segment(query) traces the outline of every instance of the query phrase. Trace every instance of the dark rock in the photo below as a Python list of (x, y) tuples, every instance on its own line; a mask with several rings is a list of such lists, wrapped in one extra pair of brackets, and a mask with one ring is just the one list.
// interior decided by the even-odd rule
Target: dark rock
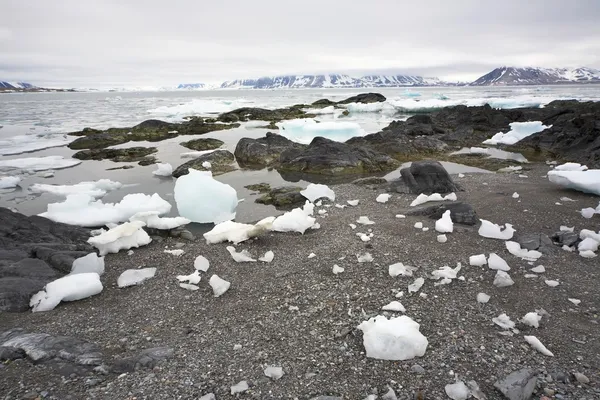
[(463, 202), (451, 202), (453, 203), (428, 205), (417, 206), (403, 213), (409, 215), (416, 215), (427, 216), (432, 219), (440, 219), (445, 211), (450, 210), (451, 212), (451, 218), (454, 223), (473, 226), (479, 223), (479, 219), (475, 211), (471, 205)]
[(226, 150), (215, 150), (217, 151), (202, 155), (181, 165), (174, 170), (172, 175), (176, 178), (189, 173), (189, 167), (198, 170), (205, 171), (208, 170), (201, 165), (205, 162), (210, 162), (211, 166), (210, 170), (213, 175), (218, 175), (232, 171), (236, 169), (234, 165), (232, 165), (235, 159), (233, 154)]
[(367, 104), (369, 103), (384, 102), (386, 101), (386, 97), (378, 93), (362, 93), (355, 96), (350, 97), (337, 103), (338, 104), (360, 103)]
[(544, 234), (535, 233), (531, 234), (526, 233), (522, 234), (519, 234), (513, 239), (520, 244), (522, 248), (529, 250), (537, 250), (545, 254), (551, 254), (555, 249), (552, 240), (548, 236)]
[(46, 246), (33, 246), (33, 252), (36, 257), (44, 261), (57, 270), (66, 274), (70, 273), (73, 261), (90, 253), (90, 251), (62, 250), (63, 246), (54, 247)]
[(117, 170), (124, 169), (122, 170), (131, 169), (135, 167), (131, 165), (130, 165), (126, 165), (122, 166), (109, 168), (106, 169), (107, 171), (112, 170)]
[(328, 99), (321, 99), (312, 103), (311, 105), (315, 107), (326, 107), (338, 104)]
[(261, 183), (257, 184), (254, 184), (243, 186), (247, 189), (255, 192), (264, 193), (269, 192), (271, 189), (270, 184), (266, 183)]
[(220, 140), (211, 138), (199, 138), (201, 139), (196, 139), (180, 143), (183, 146), (189, 149), (197, 151), (204, 151), (216, 149), (222, 146), (224, 142)]
[(380, 185), (387, 184), (388, 182), (385, 178), (379, 177), (366, 177), (364, 178), (360, 178), (353, 181), (352, 180), (352, 184), (359, 185)]
[(146, 166), (154, 164), (155, 164), (159, 161), (153, 156), (148, 156), (143, 158), (137, 163), (141, 166)]
[(580, 240), (579, 235), (575, 232), (570, 232), (560, 231), (553, 234), (551, 239), (561, 246), (565, 245), (570, 247), (576, 245)]
[(0, 266), (0, 278), (11, 277), (15, 277), (34, 278), (44, 280), (52, 280), (58, 277), (57, 271), (50, 267), (43, 260), (32, 258), (25, 258), (6, 267)]
[(305, 204), (306, 198), (300, 194), (300, 190), (304, 190), (300, 187), (278, 187), (271, 190), (267, 193), (255, 200), (256, 203), (268, 205), (273, 205), (278, 208), (288, 208), (290, 209)]
[(234, 153), (237, 161), (240, 166), (268, 166), (273, 164), (279, 162), (281, 153), (290, 149), (304, 149), (306, 146), (291, 141), (283, 136), (274, 133), (268, 132), (264, 138), (255, 139), (245, 138), (240, 139), (237, 144)]
[(441, 163), (437, 161), (428, 160), (426, 161), (417, 161), (412, 163), (410, 167), (401, 169), (401, 179), (391, 182), (390, 186), (392, 190), (402, 193), (406, 192), (416, 194), (430, 194), (434, 193), (445, 194), (461, 190), (452, 180), (452, 179)]
[(288, 108), (271, 110), (259, 108), (241, 108), (225, 113), (219, 115), (218, 120), (222, 122), (234, 122), (255, 120), (276, 122), (284, 120), (303, 118), (312, 118), (316, 116), (303, 111), (300, 107), (293, 106)]
[(118, 373), (131, 372), (142, 368), (151, 369), (155, 367), (160, 362), (168, 359), (174, 357), (174, 348), (158, 347), (144, 350), (139, 354), (133, 357), (116, 361), (111, 368), (112, 372)]
[(391, 130), (384, 130), (380, 132), (360, 137), (356, 137), (349, 139), (346, 143), (353, 145), (359, 145), (388, 155), (398, 160), (412, 160), (430, 156), (435, 156), (446, 151), (448, 146), (443, 142), (435, 138), (429, 137), (412, 137), (402, 132)]
[(308, 147), (293, 157), (282, 159), (278, 169), (285, 171), (291, 171), (314, 174), (333, 175), (339, 175), (373, 173), (389, 171), (397, 168), (399, 164), (397, 161), (386, 155), (366, 148), (333, 141), (322, 137), (315, 137)]
[(157, 152), (156, 147), (130, 147), (132, 148), (116, 149), (93, 149), (78, 151), (72, 157), (83, 160), (101, 160), (108, 159), (117, 162), (136, 162), (144, 160), (146, 156)]
[(18, 359), (21, 359), (26, 357), (25, 351), (21, 349), (13, 347), (0, 346), (0, 361), (10, 361)]
[(532, 369), (521, 369), (510, 374), (503, 379), (499, 380), (494, 383), (494, 387), (502, 393), (509, 400), (530, 400), (535, 389), (537, 380), (535, 373)]
[(22, 277), (6, 277), (0, 279), (0, 311), (11, 312), (23, 312), (29, 310), (29, 303), (32, 295), (42, 290), (45, 285), (49, 280), (45, 280)]

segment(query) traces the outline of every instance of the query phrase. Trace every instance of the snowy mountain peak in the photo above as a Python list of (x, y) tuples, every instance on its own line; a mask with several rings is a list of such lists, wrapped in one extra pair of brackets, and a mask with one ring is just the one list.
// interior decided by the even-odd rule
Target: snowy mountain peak
[(527, 67), (510, 67), (504, 66), (495, 69), (479, 78), (470, 85), (476, 86), (486, 86), (490, 85), (494, 86), (507, 85), (541, 85), (556, 84), (579, 83), (600, 83), (600, 70), (582, 67), (578, 68), (549, 68)]
[(0, 81), (0, 90), (4, 91), (11, 90), (22, 90), (31, 89), (35, 88), (35, 86), (29, 83), (23, 82), (12, 82)]

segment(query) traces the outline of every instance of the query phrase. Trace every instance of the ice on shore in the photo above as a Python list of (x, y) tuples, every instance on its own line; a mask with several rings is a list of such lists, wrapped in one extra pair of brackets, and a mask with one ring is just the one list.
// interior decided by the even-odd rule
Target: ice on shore
[(478, 254), (480, 255), (476, 255), (470, 256), (469, 260), (469, 264), (472, 266), (482, 266), (487, 264), (487, 260), (485, 254)]
[(212, 275), (209, 281), (209, 284), (213, 290), (214, 297), (219, 297), (229, 290), (231, 283), (221, 278), (217, 275)]
[(328, 185), (310, 183), (307, 188), (301, 191), (300, 190), (300, 194), (306, 198), (312, 203), (319, 199), (326, 198), (333, 202), (335, 199), (335, 195), (334, 191), (327, 186)]
[(0, 189), (6, 189), (15, 188), (20, 183), (21, 179), (20, 177), (14, 176), (7, 176), (5, 177), (0, 177)]
[(76, 138), (65, 134), (48, 134), (46, 135), (19, 135), (0, 140), (0, 156), (16, 155), (18, 154), (29, 153), (50, 148), (66, 146)]
[(521, 248), (520, 244), (516, 242), (512, 241), (506, 241), (505, 244), (508, 251), (515, 256), (523, 259), (527, 261), (535, 261), (541, 257), (542, 253), (536, 250), (528, 250), (524, 248)]
[(296, 208), (278, 217), (273, 221), (272, 228), (274, 231), (283, 232), (297, 232), (304, 234), (307, 229), (311, 228), (315, 225), (316, 219), (312, 216), (314, 212), (314, 205), (307, 200), (305, 204), (302, 208)]
[(374, 259), (371, 254), (367, 252), (363, 255), (357, 255), (357, 261), (360, 263), (373, 262)]
[(414, 224), (414, 228), (419, 229), (423, 229), (423, 223), (421, 222), (417, 222)]
[(544, 355), (552, 357), (554, 356), (552, 352), (547, 349), (536, 336), (524, 336), (524, 339), (529, 343), (531, 347), (539, 352)]
[(402, 263), (397, 263), (390, 265), (388, 268), (388, 272), (391, 277), (404, 276), (410, 277), (413, 276), (414, 271), (415, 271), (419, 268), (406, 265)]
[(447, 241), (448, 240), (446, 235), (444, 234), (442, 234), (437, 236), (437, 241), (440, 243), (446, 243)]
[(529, 312), (520, 320), (524, 324), (535, 328), (539, 328), (540, 323), (542, 316), (540, 315), (536, 312)]
[(166, 249), (165, 251), (164, 249), (164, 253), (170, 254), (177, 257), (182, 256), (185, 252), (184, 250), (180, 249), (174, 249), (170, 250)]
[(408, 285), (408, 293), (415, 293), (419, 291), (421, 289), (425, 282), (425, 279), (421, 277), (420, 278), (416, 278), (414, 282), (412, 284)]
[(33, 312), (49, 311), (53, 309), (62, 301), (74, 301), (79, 300), (99, 294), (103, 289), (98, 273), (81, 273), (68, 275), (48, 283), (41, 291), (33, 295), (30, 300), (30, 306)]
[(209, 262), (204, 256), (200, 255), (201, 256), (197, 256), (194, 262), (194, 268), (199, 271), (206, 272), (209, 268), (210, 263)]
[(117, 226), (97, 236), (91, 237), (88, 242), (99, 250), (100, 255), (103, 256), (109, 253), (117, 253), (121, 250), (128, 250), (135, 247), (135, 248), (149, 244), (152, 240), (146, 232), (142, 228), (146, 224), (141, 221), (135, 221), (133, 222), (128, 222)]
[(376, 202), (380, 203), (384, 203), (388, 202), (391, 196), (390, 194), (384, 194), (377, 195)]
[(348, 205), (353, 206), (357, 206), (359, 204), (359, 200), (358, 199), (356, 200), (347, 200)]
[(449, 284), (453, 280), (457, 278), (458, 274), (462, 268), (462, 264), (458, 263), (456, 268), (452, 268), (448, 266), (444, 266), (437, 270), (432, 271), (432, 278), (435, 280), (442, 280), (435, 285)]
[(105, 266), (104, 257), (98, 257), (96, 253), (93, 252), (83, 257), (78, 258), (72, 262), (71, 274), (90, 273), (96, 273), (101, 276), (105, 271)]
[(467, 400), (471, 395), (471, 391), (463, 381), (458, 380), (454, 383), (445, 385), (445, 392), (448, 397), (453, 400)]
[(599, 246), (600, 246), (600, 242), (596, 241), (593, 237), (587, 237), (581, 241), (578, 245), (578, 251), (582, 252), (585, 251), (591, 251), (595, 252), (597, 251)]
[(162, 230), (169, 230), (177, 228), (188, 224), (191, 222), (189, 219), (182, 217), (175, 217), (171, 218), (163, 217), (159, 217), (160, 211), (145, 211), (143, 212), (139, 212), (133, 215), (129, 220), (130, 222), (137, 221), (143, 221), (146, 225), (146, 227), (151, 228)]
[(597, 257), (597, 254), (594, 252), (590, 250), (585, 250), (587, 251), (583, 251), (579, 252), (579, 254), (581, 257), (588, 258), (593, 258)]
[(272, 251), (267, 251), (263, 256), (259, 257), (258, 261), (269, 263), (273, 261), (274, 257), (274, 252)]
[(122, 183), (112, 181), (108, 179), (101, 179), (94, 182), (82, 182), (77, 184), (71, 185), (32, 184), (29, 188), (29, 190), (35, 193), (50, 193), (58, 196), (62, 196), (66, 197), (70, 195), (79, 194), (87, 195), (94, 198), (102, 197), (107, 194), (107, 192), (116, 190), (122, 187)]
[(393, 301), (388, 304), (382, 307), (383, 312), (384, 311), (401, 312), (403, 313), (407, 311), (406, 310), (404, 306), (398, 301)]
[(266, 376), (274, 380), (277, 380), (281, 378), (284, 374), (283, 368), (281, 367), (273, 366), (269, 366), (263, 371), (265, 376)]
[(587, 219), (591, 219), (597, 212), (597, 210), (591, 207), (586, 207), (588, 208), (582, 208), (580, 212), (583, 217)]
[(495, 278), (493, 282), (493, 285), (500, 288), (505, 287), (511, 286), (515, 283), (514, 282), (508, 273), (504, 271), (498, 270), (497, 271)]
[(173, 170), (173, 166), (169, 163), (159, 163), (157, 164), (156, 165), (157, 169), (152, 172), (154, 176), (166, 176), (164, 177), (172, 176)]
[(180, 275), (176, 276), (176, 279), (181, 283), (187, 283), (191, 284), (196, 285), (200, 282), (201, 278), (199, 271), (200, 270), (195, 270), (194, 272), (188, 275)]
[(481, 225), (478, 231), (479, 235), (483, 237), (503, 240), (507, 240), (511, 239), (516, 231), (511, 224), (506, 223), (504, 229), (500, 226), (489, 221), (481, 219)]
[(191, 291), (195, 291), (199, 290), (199, 286), (198, 286), (194, 284), (186, 283), (182, 283), (182, 282), (178, 285), (182, 288)]
[(451, 193), (445, 196), (442, 196), (438, 193), (434, 193), (430, 195), (419, 194), (415, 200), (409, 205), (412, 207), (417, 206), (428, 202), (439, 201), (456, 201), (457, 197), (455, 193)]
[(126, 195), (119, 203), (104, 203), (100, 200), (96, 200), (91, 196), (84, 194), (76, 194), (68, 195), (65, 201), (57, 203), (52, 203), (48, 204), (47, 211), (38, 215), (57, 222), (86, 227), (94, 227), (126, 221), (138, 212), (153, 211), (158, 211), (160, 215), (168, 213), (171, 209), (171, 205), (156, 193), (151, 196), (140, 193)]
[(491, 297), (491, 296), (486, 294), (486, 293), (481, 292), (477, 294), (477, 302), (481, 304), (484, 304), (488, 303)]
[(233, 395), (238, 393), (242, 393), (249, 389), (249, 385), (248, 385), (247, 381), (244, 380), (230, 387), (231, 393)]
[(588, 166), (577, 163), (568, 162), (554, 167), (553, 171), (583, 171), (588, 170)]
[(493, 270), (506, 271), (504, 272), (510, 271), (510, 267), (505, 260), (501, 258), (501, 257), (494, 253), (490, 253), (488, 260), (488, 267)]
[(492, 321), (503, 329), (513, 329), (516, 325), (514, 321), (511, 320), (509, 316), (505, 313), (501, 314), (497, 317), (492, 318)]
[(256, 262), (257, 260), (253, 258), (252, 257), (250, 253), (246, 250), (242, 250), (241, 252), (237, 252), (234, 246), (227, 246), (226, 249), (230, 254), (235, 262)]
[(542, 264), (531, 269), (531, 272), (533, 272), (537, 274), (544, 273), (546, 270), (544, 266)]
[(138, 285), (147, 280), (154, 277), (156, 273), (156, 267), (151, 268), (129, 269), (120, 274), (117, 280), (117, 287), (121, 288)]
[(493, 137), (482, 142), (483, 144), (494, 145), (503, 144), (508, 145), (512, 145), (527, 137), (552, 127), (543, 125), (541, 121), (532, 121), (528, 122), (514, 122), (509, 124), (511, 130), (506, 133), (500, 132), (496, 133)]
[(548, 178), (552, 183), (571, 189), (600, 196), (600, 169), (590, 169), (583, 171), (558, 171), (554, 170), (548, 172)]
[(559, 281), (555, 280), (545, 280), (545, 284), (549, 286), (550, 287), (555, 287), (559, 285)]
[(40, 157), (22, 158), (0, 161), (0, 170), (6, 169), (9, 170), (15, 169), (33, 171), (38, 171), (62, 169), (73, 167), (81, 163), (83, 161), (69, 158), (66, 159), (61, 156), (47, 156), (45, 157)]
[(213, 244), (228, 241), (237, 244), (247, 240), (251, 238), (256, 237), (272, 229), (275, 217), (268, 217), (253, 225), (227, 221), (218, 224), (211, 230), (203, 235), (206, 240), (207, 244)]
[(179, 177), (176, 181), (174, 191), (174, 196), (180, 215), (194, 222), (201, 223), (214, 223), (216, 224), (234, 219), (236, 214), (236, 209), (238, 202), (237, 192), (234, 188), (227, 184), (222, 183), (214, 179), (210, 171), (200, 171), (190, 168), (188, 174)]
[(370, 220), (368, 216), (360, 216), (359, 219), (356, 220), (357, 223), (364, 225), (371, 225), (375, 224), (375, 222)]
[(441, 218), (435, 222), (435, 230), (440, 233), (452, 233), (453, 231), (453, 223), (451, 217), (451, 212), (450, 210), (446, 210), (443, 214)]
[(362, 129), (358, 123), (352, 122), (320, 122), (310, 119), (302, 119), (298, 120), (291, 120), (285, 121), (279, 124), (280, 128), (279, 134), (297, 143), (309, 144), (315, 137), (323, 137), (335, 141), (344, 142), (353, 137), (359, 136), (363, 136), (367, 133)]
[(407, 316), (402, 316), (388, 319), (380, 315), (361, 323), (357, 328), (363, 331), (363, 344), (365, 348), (367, 357), (385, 360), (408, 360), (417, 357), (421, 357), (425, 354), (428, 344), (428, 340), (419, 330), (419, 324)]

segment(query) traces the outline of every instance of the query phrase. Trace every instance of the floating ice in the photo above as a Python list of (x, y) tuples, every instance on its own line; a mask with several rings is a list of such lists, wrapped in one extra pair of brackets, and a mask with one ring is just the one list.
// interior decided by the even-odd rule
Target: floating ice
[(0, 140), (0, 155), (13, 155), (32, 152), (50, 148), (66, 146), (76, 138), (67, 135), (51, 134), (46, 135), (21, 135), (10, 137), (6, 139)]
[(552, 170), (556, 171), (583, 171), (588, 170), (588, 166), (577, 163), (568, 162), (557, 166)]
[(501, 144), (512, 145), (527, 137), (552, 127), (543, 125), (541, 121), (532, 121), (530, 122), (516, 122), (510, 123), (511, 130), (506, 133), (500, 132), (496, 134), (491, 138), (482, 142), (483, 144), (496, 145)]
[(508, 273), (504, 271), (498, 270), (496, 274), (495, 278), (493, 282), (493, 285), (500, 288), (510, 286), (514, 284), (514, 282)]
[(257, 260), (253, 258), (247, 250), (244, 250), (240, 252), (237, 252), (235, 248), (232, 246), (227, 246), (226, 248), (234, 260), (234, 261), (239, 262), (256, 262)]
[(192, 274), (188, 275), (178, 275), (176, 278), (178, 281), (183, 283), (186, 282), (190, 284), (194, 284), (195, 285), (199, 283), (201, 279), (201, 277), (198, 270), (195, 270)]
[(348, 200), (347, 203), (351, 206), (357, 206), (359, 204), (359, 200)]
[(548, 178), (551, 182), (567, 188), (593, 194), (600, 196), (600, 169), (592, 169), (584, 171), (548, 171)]
[(384, 194), (377, 195), (376, 202), (381, 203), (385, 203), (389, 200), (391, 196), (390, 194)]
[(555, 287), (559, 285), (559, 281), (555, 280), (545, 280), (546, 285), (547, 285), (551, 287)]
[(146, 225), (146, 227), (151, 228), (162, 230), (169, 230), (173, 229), (189, 224), (191, 221), (188, 219), (183, 217), (163, 218), (159, 217), (160, 211), (145, 211), (143, 212), (139, 212), (135, 214), (129, 219), (131, 222), (136, 221), (143, 221)]
[(382, 307), (382, 310), (385, 311), (402, 312), (406, 312), (406, 311), (405, 307), (399, 302), (397, 301), (393, 301), (388, 304)]
[(358, 220), (355, 221), (358, 223), (364, 225), (371, 225), (375, 224), (375, 222), (370, 220), (368, 216), (360, 216)]
[(116, 190), (122, 187), (121, 182), (116, 182), (106, 179), (102, 179), (94, 182), (83, 182), (73, 185), (61, 185), (39, 184), (34, 184), (29, 187), (30, 190), (35, 193), (43, 193), (43, 192), (66, 197), (75, 194), (83, 194), (95, 198), (103, 197), (107, 192)]
[(274, 231), (283, 232), (298, 232), (304, 234), (305, 231), (315, 225), (315, 218), (311, 217), (314, 211), (314, 205), (307, 200), (305, 204), (302, 208), (296, 208), (278, 217), (273, 221), (272, 228)]
[(505, 229), (503, 229), (498, 225), (486, 220), (481, 219), (481, 225), (478, 232), (480, 236), (488, 238), (507, 240), (511, 239), (515, 231), (510, 223), (505, 224)]
[(454, 400), (467, 400), (471, 395), (471, 391), (462, 380), (458, 380), (453, 384), (449, 384), (445, 385), (445, 391), (448, 397)]
[(22, 158), (0, 161), (0, 170), (5, 169), (18, 169), (32, 171), (54, 170), (68, 168), (75, 166), (81, 163), (81, 160), (71, 159), (66, 159), (61, 156), (48, 156), (44, 157), (40, 157)]
[(97, 236), (89, 238), (87, 243), (89, 243), (98, 249), (101, 256), (110, 253), (117, 253), (121, 250), (129, 250), (130, 248), (143, 246), (149, 244), (152, 240), (142, 228), (146, 224), (141, 221), (135, 221), (133, 222), (128, 222), (111, 229)]
[(367, 252), (363, 255), (357, 255), (357, 259), (359, 263), (373, 262), (374, 259), (373, 258), (371, 254)]
[(450, 210), (446, 210), (443, 214), (441, 218), (435, 222), (435, 230), (440, 233), (452, 233), (453, 231), (453, 223), (451, 217), (451, 212)]
[(456, 201), (457, 197), (455, 193), (451, 193), (445, 196), (442, 196), (438, 193), (434, 193), (430, 195), (419, 194), (415, 200), (410, 204), (411, 207), (420, 205), (428, 202), (437, 201)]
[(524, 339), (529, 343), (531, 347), (539, 352), (544, 355), (554, 357), (553, 353), (548, 350), (541, 342), (536, 336), (524, 336)]
[(72, 225), (77, 225), (87, 227), (93, 227), (126, 221), (138, 212), (151, 211), (157, 211), (161, 214), (168, 213), (171, 209), (171, 205), (157, 194), (151, 196), (139, 193), (135, 194), (128, 194), (118, 203), (104, 203), (100, 200), (96, 200), (91, 196), (83, 194), (78, 194), (68, 195), (64, 202), (54, 203), (48, 204), (48, 211), (39, 215), (56, 222), (60, 222)]
[(182, 256), (185, 252), (184, 250), (180, 249), (175, 249), (171, 250), (164, 250), (164, 253), (170, 254), (175, 256), (177, 257)]
[(463, 99), (439, 99), (435, 98), (425, 99), (412, 99), (412, 98), (397, 100), (388, 100), (388, 102), (395, 107), (397, 111), (408, 113), (429, 113), (447, 107), (459, 105), (474, 106), (482, 106), (488, 103), (492, 108), (501, 109), (509, 109), (525, 107), (539, 107), (552, 101), (554, 98), (546, 98), (527, 96), (520, 96), (518, 97), (486, 97)]
[(527, 261), (535, 261), (541, 257), (542, 253), (538, 251), (534, 250), (528, 250), (524, 248), (521, 248), (520, 244), (516, 242), (512, 241), (506, 241), (505, 244), (508, 251), (512, 254)]
[(415, 293), (419, 291), (421, 289), (425, 282), (425, 279), (421, 277), (420, 278), (416, 278), (414, 282), (412, 284), (408, 285), (408, 293)]
[(437, 241), (440, 243), (446, 243), (447, 241), (448, 240), (446, 235), (444, 234), (442, 234), (437, 236)]
[(129, 269), (120, 274), (117, 280), (117, 284), (120, 288), (137, 285), (141, 284), (142, 282), (155, 276), (156, 272), (156, 268), (144, 268), (140, 269)]
[(313, 203), (317, 200), (322, 198), (326, 198), (331, 201), (335, 201), (335, 195), (334, 191), (327, 186), (322, 184), (316, 184), (310, 183), (305, 190), (300, 191), (300, 194), (306, 198)]
[(491, 296), (486, 294), (486, 293), (481, 292), (477, 294), (477, 302), (482, 304), (486, 304), (490, 300)]
[(333, 274), (336, 275), (341, 273), (344, 272), (345, 269), (341, 267), (340, 267), (336, 264), (335, 264), (332, 269)]
[(212, 275), (209, 281), (209, 284), (213, 290), (214, 297), (219, 297), (225, 293), (226, 292), (227, 292), (231, 285), (231, 283), (221, 278), (217, 275)]
[(14, 188), (20, 183), (21, 179), (20, 177), (12, 176), (8, 176), (6, 177), (0, 177), (0, 189), (5, 189)]
[(251, 238), (256, 237), (272, 229), (276, 217), (267, 217), (254, 225), (239, 223), (231, 221), (222, 222), (218, 224), (210, 231), (203, 235), (208, 244), (212, 244), (227, 241), (237, 244)]
[(71, 270), (71, 274), (92, 273), (96, 273), (101, 276), (105, 271), (105, 266), (104, 257), (98, 257), (96, 253), (89, 253), (88, 255), (76, 259), (73, 262)]
[(507, 315), (507, 314), (503, 313), (496, 317), (491, 320), (497, 325), (504, 329), (513, 329), (515, 326), (515, 322), (512, 321)]
[(476, 255), (470, 256), (469, 260), (469, 264), (472, 266), (482, 266), (487, 264), (487, 260), (485, 254), (478, 254), (480, 255)]
[(528, 312), (521, 320), (521, 322), (526, 325), (536, 328), (539, 328), (539, 323), (542, 317), (541, 315), (540, 315), (536, 312)]
[(151, 173), (156, 176), (163, 176), (167, 177), (168, 176), (172, 176), (173, 170), (173, 168), (171, 164), (167, 163), (160, 163), (156, 164), (157, 169)]
[(33, 312), (49, 311), (53, 309), (62, 301), (74, 301), (79, 300), (99, 294), (103, 289), (98, 273), (91, 273), (81, 273), (69, 275), (58, 279), (46, 284), (43, 290), (33, 295), (30, 300), (30, 306)]
[(383, 316), (378, 316), (362, 322), (358, 327), (363, 333), (363, 344), (366, 351), (367, 357), (385, 360), (408, 360), (417, 357), (421, 357), (425, 354), (428, 344), (427, 338), (419, 332), (419, 324), (407, 316), (403, 316), (387, 319)]
[(195, 269), (200, 271), (205, 272), (209, 269), (209, 261), (203, 256), (201, 255), (197, 257), (196, 258), (194, 262), (194, 267)]
[(340, 142), (344, 142), (353, 137), (359, 136), (363, 136), (367, 133), (362, 129), (358, 123), (352, 122), (320, 122), (310, 119), (292, 120), (285, 121), (279, 124), (280, 128), (280, 134), (285, 137), (295, 142), (308, 144), (316, 137), (324, 137), (328, 139)]
[(264, 375), (274, 380), (277, 380), (281, 378), (284, 374), (283, 367), (269, 366), (264, 371)]
[(274, 252), (272, 251), (267, 251), (263, 256), (258, 259), (260, 261), (268, 263), (272, 262), (274, 258)]
[(238, 200), (237, 193), (234, 188), (229, 185), (220, 182), (214, 179), (210, 171), (200, 171), (190, 168), (189, 173), (178, 178), (175, 184), (174, 195), (180, 215), (194, 222), (201, 223), (218, 223), (234, 219)]
[(400, 275), (402, 276), (406, 276), (410, 277), (413, 276), (413, 272), (417, 270), (419, 268), (406, 265), (402, 263), (396, 263), (391, 265), (390, 265), (388, 269), (389, 275), (392, 277), (396, 277)]

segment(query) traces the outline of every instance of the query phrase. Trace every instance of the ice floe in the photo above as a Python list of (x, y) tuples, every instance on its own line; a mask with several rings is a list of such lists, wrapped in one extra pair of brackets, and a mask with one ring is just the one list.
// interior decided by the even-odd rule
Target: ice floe
[(428, 340), (419, 330), (419, 324), (407, 316), (402, 316), (388, 319), (380, 315), (361, 323), (357, 328), (363, 331), (363, 344), (365, 348), (367, 357), (385, 360), (408, 360), (417, 357), (421, 357), (425, 354), (428, 344)]
[(160, 163), (156, 164), (157, 169), (152, 172), (154, 176), (162, 176), (166, 177), (171, 176), (173, 172), (173, 168), (171, 164), (169, 163)]
[(503, 144), (508, 145), (512, 145), (527, 137), (551, 127), (543, 125), (541, 121), (532, 121), (528, 122), (514, 122), (509, 124), (511, 130), (506, 133), (500, 132), (496, 133), (493, 137), (482, 142), (483, 144), (494, 145)]
[(308, 144), (316, 137), (324, 137), (333, 141), (344, 142), (353, 137), (359, 136), (363, 136), (367, 133), (362, 129), (358, 123), (352, 122), (320, 122), (310, 119), (292, 120), (285, 121), (279, 124), (280, 128), (280, 134), (285, 137), (295, 142)]
[(101, 256), (111, 253), (117, 253), (121, 250), (128, 250), (135, 247), (135, 248), (149, 244), (152, 240), (146, 232), (142, 228), (146, 224), (141, 221), (135, 221), (133, 222), (127, 222), (110, 229), (107, 231), (97, 236), (92, 237), (87, 241), (89, 243), (98, 249)]
[(310, 183), (305, 190), (300, 191), (300, 194), (306, 198), (313, 203), (317, 200), (324, 198), (326, 198), (333, 202), (335, 199), (335, 195), (334, 191), (327, 186), (328, 185)]
[(558, 171), (554, 170), (548, 172), (548, 178), (552, 183), (571, 189), (600, 196), (600, 169), (590, 169), (583, 171)]
[(154, 277), (156, 273), (156, 267), (151, 268), (129, 269), (120, 274), (117, 280), (117, 284), (120, 288), (138, 285), (147, 280)]
[(29, 186), (29, 191), (36, 193), (50, 193), (55, 195), (67, 197), (67, 196), (75, 194), (83, 194), (95, 198), (103, 197), (107, 192), (116, 190), (122, 187), (122, 183), (113, 181), (106, 179), (102, 179), (94, 182), (83, 182), (72, 185), (61, 185), (41, 184), (37, 183)]
[(49, 311), (53, 309), (62, 301), (74, 301), (79, 300), (99, 294), (103, 289), (98, 273), (81, 273), (68, 275), (48, 283), (41, 291), (33, 295), (30, 300), (30, 306), (33, 312)]
[(33, 171), (38, 171), (62, 169), (73, 167), (81, 163), (83, 161), (69, 158), (66, 159), (61, 156), (47, 156), (45, 157), (40, 157), (22, 158), (0, 161), (0, 170), (5, 169), (10, 170), (15, 169)]

